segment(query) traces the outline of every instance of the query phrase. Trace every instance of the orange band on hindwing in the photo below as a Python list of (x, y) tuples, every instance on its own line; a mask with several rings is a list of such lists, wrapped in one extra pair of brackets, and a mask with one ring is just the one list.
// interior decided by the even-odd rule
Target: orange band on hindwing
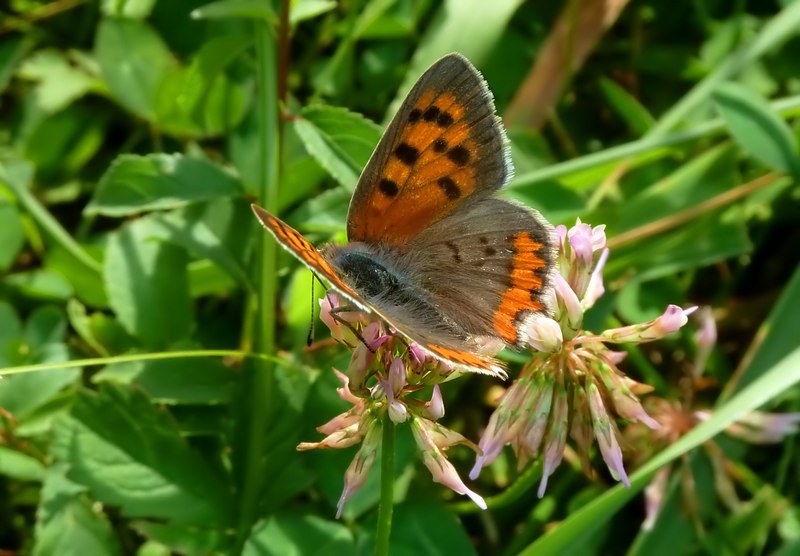
[(542, 289), (544, 284), (541, 274), (547, 268), (547, 261), (540, 251), (546, 247), (542, 243), (535, 241), (531, 234), (527, 232), (517, 232), (511, 239), (513, 254), (509, 279), (510, 284), (508, 289), (503, 293), (497, 310), (494, 315), (493, 326), (498, 335), (509, 344), (516, 344), (518, 336), (517, 325), (524, 314), (528, 312), (539, 312), (545, 309), (538, 296)]

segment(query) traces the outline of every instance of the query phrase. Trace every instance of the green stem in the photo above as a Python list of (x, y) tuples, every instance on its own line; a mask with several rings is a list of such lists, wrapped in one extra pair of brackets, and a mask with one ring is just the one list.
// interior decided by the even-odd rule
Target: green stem
[[(234, 462), (238, 496), (237, 536), (233, 554), (240, 554), (259, 515), (259, 506), (264, 493), (266, 475), (264, 466), (269, 448), (267, 437), (273, 415), (274, 366), (270, 361), (254, 360), (244, 366), (239, 398), (240, 402), (235, 444), (236, 450)], [(279, 119), (276, 42), (266, 21), (254, 20), (257, 67), (257, 86), (261, 97), (256, 100), (260, 150), (263, 155), (259, 175), (259, 202), (270, 212), (276, 212), (279, 176), (280, 123)], [(247, 309), (258, 313), (246, 318), (245, 334), (253, 337), (243, 337), (243, 345), (252, 345), (257, 353), (275, 354), (276, 278), (277, 246), (266, 234), (259, 234), (262, 239), (258, 244), (251, 273), (253, 283), (258, 284), (257, 302), (248, 302)]]
[(177, 351), (146, 353), (138, 353), (104, 357), (77, 359), (66, 361), (31, 364), (11, 367), (0, 367), (0, 378), (9, 375), (44, 371), (48, 370), (78, 368), (93, 366), (102, 366), (123, 363), (159, 360), (218, 357), (241, 359), (258, 359), (272, 362), (279, 365), (295, 367), (295, 364), (277, 357), (259, 353), (250, 353), (237, 350), (192, 350), (188, 351)]
[[(646, 153), (648, 157), (658, 157), (658, 149), (664, 149), (664, 154), (671, 152), (668, 148), (677, 145), (721, 133), (726, 130), (726, 123), (720, 117), (698, 125), (690, 129), (668, 135), (653, 136), (649, 135), (637, 140), (573, 159), (520, 175), (508, 186), (512, 188), (524, 188), (543, 181), (552, 180), (604, 165), (613, 163)], [(800, 104), (800, 96), (792, 96), (772, 102), (770, 106), (784, 118), (796, 115)]]
[(381, 493), (376, 537), (375, 556), (389, 556), (389, 551), (393, 509), (394, 487), (395, 427), (387, 411), (383, 419), (381, 467)]
[(101, 264), (87, 253), (81, 246), (61, 225), (24, 184), (16, 183), (11, 178), (3, 180), (4, 176), (0, 175), (0, 183), (6, 184), (14, 193), (20, 203), (40, 226), (45, 230), (50, 237), (79, 262), (92, 271), (99, 274), (103, 271)]

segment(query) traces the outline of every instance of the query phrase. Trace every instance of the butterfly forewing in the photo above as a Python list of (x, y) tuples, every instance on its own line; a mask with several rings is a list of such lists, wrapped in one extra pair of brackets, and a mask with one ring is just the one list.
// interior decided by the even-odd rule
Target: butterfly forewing
[(346, 283), (342, 279), (320, 252), (296, 230), (261, 207), (253, 204), (251, 208), (265, 229), (269, 231), (284, 248), (301, 261), (304, 265), (327, 281), (338, 291), (364, 311), (369, 309), (362, 300), (360, 295), (356, 292)]
[(348, 212), (348, 240), (397, 245), (402, 245), (434, 222), (449, 214), (470, 198), (489, 195), (509, 180), (512, 171), (507, 151), (505, 133), (496, 115), (491, 94), (483, 78), (465, 58), (455, 53), (441, 59), (428, 69), (414, 86), (386, 131), (360, 178)]

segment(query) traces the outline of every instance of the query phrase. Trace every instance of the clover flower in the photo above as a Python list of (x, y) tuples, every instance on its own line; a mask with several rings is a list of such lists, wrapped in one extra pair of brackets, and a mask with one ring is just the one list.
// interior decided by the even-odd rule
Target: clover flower
[[(351, 361), (345, 372), (333, 369), (341, 384), (337, 391), (341, 399), (351, 404), (351, 408), (318, 428), (326, 437), (318, 442), (304, 442), (298, 445), (297, 450), (344, 448), (361, 444), (345, 475), (345, 484), (337, 506), (337, 518), (341, 515), (344, 505), (364, 483), (376, 459), (385, 415), (395, 424), (408, 423), (426, 466), (431, 473), (434, 481), (470, 498), (482, 509), (487, 508), (483, 498), (466, 487), (454, 467), (446, 458), (445, 451), (453, 445), (463, 444), (477, 451), (477, 446), (461, 435), (438, 424), (445, 411), (439, 384), (453, 375), (453, 367), (428, 356), (420, 347), (359, 311), (344, 311), (336, 294), (331, 292), (321, 302), (321, 318), (331, 331), (332, 336), (352, 349)], [(432, 386), (432, 395), (429, 401), (420, 400), (415, 394), (427, 386)]]
[(650, 387), (630, 379), (617, 367), (627, 354), (611, 350), (606, 344), (647, 342), (659, 339), (679, 329), (696, 308), (684, 309), (670, 304), (659, 318), (648, 322), (594, 333), (583, 328), (584, 315), (604, 292), (602, 271), (608, 256), (604, 226), (593, 227), (579, 221), (571, 229), (558, 225), (558, 271), (554, 277), (555, 311), (553, 318), (541, 317), (532, 320), (527, 331), (528, 343), (541, 352), (525, 365), (517, 379), (506, 392), (492, 416), (479, 444), (482, 453), (478, 455), (470, 476), (474, 480), (483, 468), (496, 459), (504, 446), (510, 444), (521, 467), (534, 458), (542, 456), (543, 470), (538, 492), (539, 498), (544, 495), (548, 479), (561, 462), (568, 437), (576, 444), (585, 472), (590, 470), (588, 456), (591, 446), (595, 441), (613, 478), (629, 486), (619, 442), (620, 433), (616, 423), (618, 418), (641, 423), (655, 430), (660, 424), (646, 413), (636, 395), (651, 391)]
[[(710, 308), (702, 307), (695, 315), (698, 327), (695, 337), (696, 350), (694, 360), (688, 370), (686, 379), (679, 381), (683, 387), (677, 400), (668, 400), (658, 397), (649, 397), (646, 404), (650, 414), (656, 417), (661, 426), (658, 431), (647, 430), (635, 423), (626, 429), (625, 436), (637, 455), (637, 462), (645, 461), (654, 453), (673, 443), (713, 415), (713, 409), (699, 409), (695, 407), (696, 389), (705, 370), (706, 364), (717, 339), (716, 326)], [(759, 445), (782, 442), (788, 435), (800, 432), (800, 413), (772, 413), (760, 411), (750, 411), (725, 429), (725, 433), (744, 442)], [(728, 459), (713, 439), (703, 443), (704, 451), (710, 462), (714, 473), (714, 486), (721, 501), (731, 509), (736, 509), (740, 503), (734, 481), (739, 479)], [(643, 530), (650, 530), (656, 522), (662, 508), (674, 467), (668, 464), (659, 470), (645, 489), (645, 518), (641, 526)], [(682, 492), (688, 509), (699, 507), (694, 490), (686, 487), (694, 484), (691, 467), (685, 453), (681, 470), (684, 488)]]

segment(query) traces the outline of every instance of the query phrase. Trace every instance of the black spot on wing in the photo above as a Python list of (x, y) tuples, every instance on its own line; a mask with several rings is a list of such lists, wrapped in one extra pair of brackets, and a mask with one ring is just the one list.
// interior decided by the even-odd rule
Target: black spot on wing
[(437, 119), (437, 124), (441, 127), (445, 128), (450, 126), (454, 123), (454, 119), (452, 115), (447, 112), (442, 112)]
[(470, 154), (467, 148), (460, 145), (454, 147), (448, 151), (446, 156), (452, 161), (456, 164), (462, 167), (469, 163), (470, 159)]
[(402, 142), (395, 148), (394, 153), (397, 158), (403, 163), (408, 166), (414, 165), (419, 157), (419, 150), (416, 148), (404, 142)]
[(395, 182), (387, 178), (383, 178), (379, 181), (378, 188), (382, 193), (388, 197), (395, 197), (399, 191), (399, 187)]
[(435, 106), (431, 106), (423, 113), (423, 120), (430, 122), (436, 121), (440, 114), (440, 109)]
[(455, 200), (461, 197), (461, 191), (457, 184), (449, 177), (441, 177), (437, 182), (437, 183), (449, 200)]

